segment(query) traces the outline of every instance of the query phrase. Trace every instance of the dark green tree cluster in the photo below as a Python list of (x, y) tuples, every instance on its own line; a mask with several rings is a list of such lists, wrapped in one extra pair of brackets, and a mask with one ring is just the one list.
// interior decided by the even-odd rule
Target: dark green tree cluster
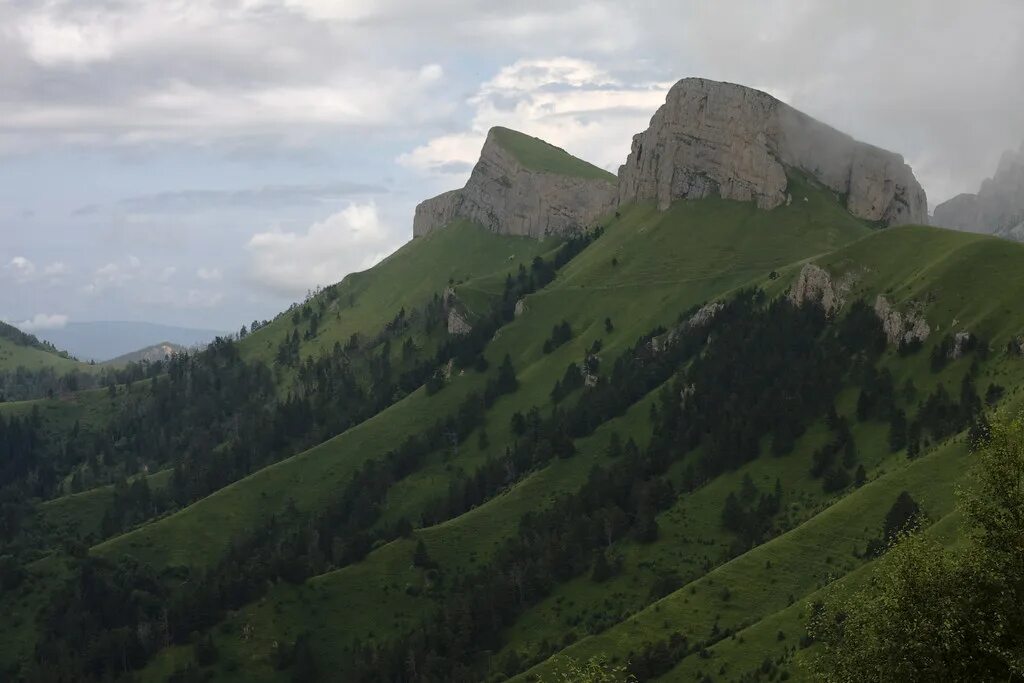
[(771, 528), (773, 517), (781, 510), (782, 490), (781, 481), (776, 479), (774, 491), (762, 494), (749, 475), (745, 475), (738, 492), (730, 492), (725, 501), (722, 514), (722, 523), (725, 528), (736, 534), (747, 548), (751, 547), (764, 540)]
[(561, 323), (555, 325), (552, 329), (551, 334), (545, 341), (543, 345), (543, 352), (547, 354), (563, 345), (572, 339), (573, 333), (571, 326), (568, 321), (563, 320)]

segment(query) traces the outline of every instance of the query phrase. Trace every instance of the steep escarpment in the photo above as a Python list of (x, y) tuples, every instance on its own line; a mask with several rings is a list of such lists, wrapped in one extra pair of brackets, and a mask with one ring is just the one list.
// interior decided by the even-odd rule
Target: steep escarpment
[(1024, 240), (1024, 143), (1018, 151), (1007, 151), (1002, 157), (994, 176), (983, 181), (977, 194), (961, 194), (937, 206), (934, 213), (933, 223), (939, 226)]
[(677, 82), (645, 131), (634, 136), (630, 155), (619, 171), (619, 202), (623, 204), (653, 198), (663, 210), (676, 199), (714, 196), (757, 203), (760, 208), (771, 209), (792, 200), (787, 191), (789, 168), (812, 176), (839, 195), (852, 215), (885, 225), (927, 222), (926, 194), (900, 155), (862, 143), (800, 112), (764, 92), (734, 84), (691, 78)]
[(538, 139), (505, 128), (493, 128), (488, 134), (478, 161), (465, 188), (447, 192), (418, 204), (414, 219), (414, 236), (425, 235), (460, 218), (478, 223), (496, 233), (540, 237), (550, 234), (562, 234), (587, 227), (600, 216), (613, 210), (616, 196), (614, 176)]

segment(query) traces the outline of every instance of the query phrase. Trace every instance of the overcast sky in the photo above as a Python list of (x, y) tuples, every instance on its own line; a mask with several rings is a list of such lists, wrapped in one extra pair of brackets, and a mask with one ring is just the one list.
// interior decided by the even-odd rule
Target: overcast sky
[(737, 2), (404, 0), (0, 0), (0, 317), (36, 331), (72, 320), (140, 320), (227, 330), (272, 315), (313, 287), (369, 266), (410, 238), (413, 207), (422, 199), (463, 184), (489, 126), (501, 123), (539, 136), (614, 171), (672, 83), (685, 76), (704, 76), (759, 87), (855, 137), (905, 154), (934, 204), (976, 186), (995, 169), (1000, 153), (1024, 141), (1024, 3), (1019, 0), (920, 0), (833, 2), (790, 0)]

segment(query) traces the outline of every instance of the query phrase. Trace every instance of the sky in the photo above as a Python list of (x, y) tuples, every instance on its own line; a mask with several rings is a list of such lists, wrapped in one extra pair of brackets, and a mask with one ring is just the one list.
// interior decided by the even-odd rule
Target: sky
[(1024, 141), (1024, 3), (1017, 0), (856, 0), (635, 1), (482, 0), (0, 0), (0, 318), (39, 334), (72, 321), (133, 320), (225, 330), (272, 316), (314, 288), (371, 266), (410, 238), (415, 203), (464, 183), (489, 127), (503, 125), (529, 132), (614, 172), (626, 158), (632, 135), (645, 128), (672, 82), (696, 75), (758, 87), (855, 137), (904, 154), (928, 193), (931, 206), (961, 192), (975, 191), (1003, 153)]

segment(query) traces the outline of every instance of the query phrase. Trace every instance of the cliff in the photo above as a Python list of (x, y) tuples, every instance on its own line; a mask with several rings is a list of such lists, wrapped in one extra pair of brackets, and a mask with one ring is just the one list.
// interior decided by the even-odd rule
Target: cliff
[(787, 202), (787, 169), (798, 169), (835, 191), (853, 215), (885, 225), (928, 222), (926, 194), (900, 155), (860, 142), (800, 112), (765, 93), (739, 85), (692, 78), (677, 82), (645, 131), (634, 136), (630, 155), (619, 171), (618, 202), (623, 204), (654, 198), (662, 210), (678, 199), (714, 196), (757, 203), (760, 208), (770, 209)]
[(413, 227), (414, 236), (425, 235), (460, 218), (476, 222), (493, 231), (504, 234), (542, 237), (548, 234), (561, 234), (589, 226), (600, 216), (614, 210), (616, 195), (615, 177), (610, 174), (536, 138), (503, 128), (493, 128), (488, 134), (479, 159), (464, 187), (421, 202), (416, 208)]
[(937, 206), (932, 221), (935, 225), (968, 231), (986, 233), (1024, 241), (1024, 143), (1018, 152), (1010, 151), (1003, 154), (994, 176), (983, 181), (977, 194), (961, 194)]

